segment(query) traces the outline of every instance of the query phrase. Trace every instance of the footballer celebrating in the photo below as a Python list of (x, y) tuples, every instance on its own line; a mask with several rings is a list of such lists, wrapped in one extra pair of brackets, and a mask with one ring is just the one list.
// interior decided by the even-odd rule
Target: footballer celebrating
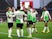
[(8, 37), (11, 38), (12, 29), (13, 25), (13, 17), (14, 17), (11, 7), (6, 8), (9, 10), (6, 12), (6, 13), (8, 25)]
[(36, 17), (38, 13), (34, 8), (32, 11), (32, 23), (33, 21), (32, 30), (32, 34), (35, 29), (35, 32), (37, 32), (37, 28), (35, 26), (36, 21), (37, 23), (37, 18)]
[(16, 20), (17, 32), (18, 37), (23, 37), (23, 22), (24, 24), (23, 20), (23, 16), (26, 14), (24, 12), (20, 10), (20, 7), (16, 7), (18, 8), (17, 11), (15, 11)]
[(32, 8), (29, 6), (27, 13), (27, 28), (29, 35), (28, 37), (32, 37), (32, 32), (31, 27), (33, 23), (32, 20), (32, 15), (31, 11), (32, 13)]
[(43, 10), (41, 18), (42, 19), (44, 20), (45, 26), (42, 32), (45, 33), (46, 29), (48, 34), (48, 32), (50, 32), (48, 25), (49, 18), (51, 21), (51, 15), (50, 17), (49, 10), (48, 12), (46, 7), (44, 7)]

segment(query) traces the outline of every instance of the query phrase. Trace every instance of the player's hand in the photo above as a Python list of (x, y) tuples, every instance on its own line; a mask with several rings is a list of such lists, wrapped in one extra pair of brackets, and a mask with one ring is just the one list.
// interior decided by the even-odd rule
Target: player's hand
[(40, 18), (40, 21), (43, 21), (43, 18)]

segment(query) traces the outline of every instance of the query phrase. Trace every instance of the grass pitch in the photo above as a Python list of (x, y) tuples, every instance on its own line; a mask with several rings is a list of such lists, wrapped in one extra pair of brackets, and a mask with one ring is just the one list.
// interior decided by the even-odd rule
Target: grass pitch
[[(23, 37), (19, 38), (17, 37), (16, 30), (16, 23), (14, 22), (13, 30), (12, 35), (12, 39), (52, 39), (52, 22), (48, 22), (48, 25), (50, 29), (50, 32), (48, 33), (42, 33), (42, 31), (44, 27), (44, 22), (40, 22), (36, 23), (36, 26), (38, 30), (38, 33), (37, 33), (34, 31), (32, 35), (32, 38), (29, 38), (27, 37), (28, 35), (27, 29), (25, 23), (23, 28), (24, 30), (24, 37), (22, 38)], [(2, 25), (0, 22), (0, 39), (9, 39), (7, 35), (8, 35), (8, 29), (7, 22), (3, 22)]]

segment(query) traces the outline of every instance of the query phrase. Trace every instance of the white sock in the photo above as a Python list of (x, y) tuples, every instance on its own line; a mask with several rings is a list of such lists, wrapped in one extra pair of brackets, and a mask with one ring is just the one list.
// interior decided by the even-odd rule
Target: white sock
[(21, 29), (21, 35), (23, 38), (23, 29)]
[(47, 28), (48, 27), (44, 27), (43, 32), (45, 32)]
[(21, 30), (17, 29), (17, 34), (19, 38), (20, 36), (20, 31)]
[(35, 28), (35, 32), (37, 32), (37, 28)]
[(32, 28), (32, 34), (33, 32), (35, 28)]
[(47, 32), (50, 32), (49, 27), (47, 27)]
[(11, 27), (8, 31), (8, 37), (11, 37), (12, 29)]
[(31, 37), (31, 28), (28, 28), (29, 34)]

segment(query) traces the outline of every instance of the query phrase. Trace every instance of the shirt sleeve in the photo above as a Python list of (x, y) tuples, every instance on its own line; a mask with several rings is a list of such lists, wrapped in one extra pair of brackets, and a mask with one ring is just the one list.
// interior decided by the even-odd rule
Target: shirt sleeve
[(8, 13), (6, 11), (6, 15), (8, 18)]
[(16, 16), (18, 12), (16, 10), (14, 13), (15, 17)]
[(15, 15), (13, 11), (12, 17), (15, 17)]
[(50, 12), (47, 12), (50, 19), (51, 21), (51, 17), (49, 13)]
[(27, 13), (26, 15), (24, 11), (23, 14), (25, 16), (27, 16)]
[(37, 10), (36, 13), (37, 14), (38, 14)]

